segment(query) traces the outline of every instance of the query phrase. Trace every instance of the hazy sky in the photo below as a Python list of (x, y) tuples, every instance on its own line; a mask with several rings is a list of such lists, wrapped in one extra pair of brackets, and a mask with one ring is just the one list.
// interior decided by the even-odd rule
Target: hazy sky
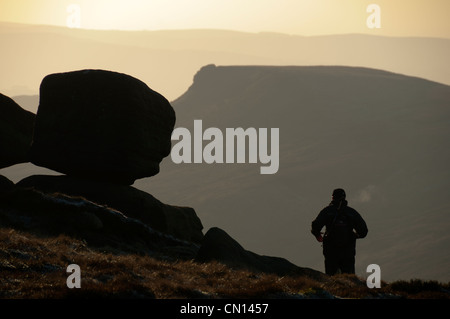
[[(74, 18), (75, 9), (80, 11), (76, 19), (81, 28), (98, 29), (146, 30), (207, 28), (212, 29), (226, 29), (253, 32), (279, 32), (291, 34), (308, 35), (354, 33), (364, 33), (395, 36), (429, 36), (450, 38), (450, 0), (445, 0), (0, 0), (0, 21), (68, 26), (68, 19)], [(376, 4), (380, 9), (379, 19), (381, 28), (368, 28), (367, 19), (375, 11), (367, 12), (369, 4)]]

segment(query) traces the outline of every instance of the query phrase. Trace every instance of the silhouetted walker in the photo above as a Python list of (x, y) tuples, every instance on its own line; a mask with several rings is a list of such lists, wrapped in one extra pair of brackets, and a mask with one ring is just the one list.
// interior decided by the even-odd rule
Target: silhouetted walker
[[(356, 238), (363, 238), (368, 234), (368, 229), (364, 220), (358, 212), (347, 205), (346, 196), (344, 189), (338, 188), (333, 191), (331, 204), (320, 211), (318, 216), (312, 223), (311, 233), (315, 236), (318, 241), (323, 243), (323, 252), (325, 259), (325, 272), (329, 275), (334, 275), (340, 270), (341, 273), (355, 274)], [(327, 229), (322, 237), (321, 231), (324, 225)]]

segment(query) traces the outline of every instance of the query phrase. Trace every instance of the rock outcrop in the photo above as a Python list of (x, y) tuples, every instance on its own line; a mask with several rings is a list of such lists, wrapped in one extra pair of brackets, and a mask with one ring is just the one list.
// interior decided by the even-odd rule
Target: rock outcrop
[(314, 270), (307, 268), (298, 267), (287, 260), (283, 258), (259, 255), (245, 249), (235, 240), (223, 230), (213, 226), (205, 235), (202, 241), (200, 248), (196, 257), (196, 261), (201, 262), (217, 261), (233, 268), (240, 269), (246, 269), (251, 271), (276, 274), (280, 276), (300, 274), (312, 277), (322, 277), (324, 274)]
[(202, 231), (203, 227), (193, 208), (185, 207), (171, 206), (163, 203), (151, 195), (147, 193), (130, 186), (88, 180), (66, 176), (57, 176), (35, 175), (26, 178), (16, 184), (22, 188), (33, 188), (45, 193), (60, 193), (76, 197), (80, 196), (97, 204), (106, 206), (119, 211), (128, 217), (136, 219), (156, 230), (172, 235), (180, 239), (195, 242), (200, 242), (203, 236)]
[(29, 161), (29, 151), (32, 139), (34, 121), (35, 117), (34, 114), (23, 109), (10, 98), (0, 93), (0, 168), (2, 168)]
[(71, 72), (47, 75), (42, 81), (40, 91), (40, 102), (37, 115), (24, 111), (9, 98), (1, 96), (2, 126), (1, 165), (10, 165), (27, 161), (66, 174), (62, 176), (29, 176), (16, 185), (0, 175), (0, 223), (44, 234), (54, 234), (63, 233), (82, 238), (96, 245), (114, 245), (127, 251), (146, 250), (150, 254), (170, 246), (174, 254), (195, 255), (191, 248), (174, 246), (171, 241), (188, 243), (188, 247), (197, 247), (203, 236), (203, 226), (194, 209), (164, 204), (149, 194), (130, 186), (136, 179), (153, 176), (159, 172), (159, 163), (171, 152), (171, 135), (175, 122), (175, 112), (168, 101), (141, 81), (128, 75), (104, 70), (82, 70)]
[(116, 210), (90, 201), (82, 197), (70, 196), (59, 193), (43, 193), (36, 190), (16, 187), (11, 192), (0, 194), (0, 225), (34, 233), (43, 236), (57, 236), (62, 234), (85, 241), (90, 247), (114, 253), (132, 253), (143, 254), (165, 259), (193, 259), (198, 249), (198, 245), (157, 231), (136, 219), (128, 217)]
[(170, 154), (171, 146), (171, 135), (175, 122), (175, 113), (169, 102), (160, 94), (150, 89), (145, 83), (128, 75), (104, 70), (83, 70), (71, 72), (47, 75), (43, 80), (40, 87), (40, 102), (36, 118), (33, 140), (31, 147), (31, 162), (36, 165), (45, 167), (68, 175), (129, 185), (133, 184), (136, 179), (153, 176), (159, 172), (159, 165), (163, 158)]

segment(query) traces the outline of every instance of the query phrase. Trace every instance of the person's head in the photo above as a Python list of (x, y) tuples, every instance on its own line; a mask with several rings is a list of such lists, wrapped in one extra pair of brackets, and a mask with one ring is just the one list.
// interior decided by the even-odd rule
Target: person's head
[(343, 200), (345, 200), (346, 196), (346, 195), (345, 191), (341, 188), (338, 188), (334, 190), (332, 194), (332, 201), (335, 202)]

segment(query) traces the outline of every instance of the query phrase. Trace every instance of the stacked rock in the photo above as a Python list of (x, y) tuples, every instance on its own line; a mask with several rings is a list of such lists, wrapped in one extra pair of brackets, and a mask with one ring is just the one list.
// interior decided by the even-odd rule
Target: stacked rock
[[(15, 185), (22, 189), (32, 189), (48, 194), (60, 193), (69, 196), (80, 197), (97, 204), (117, 210), (128, 218), (139, 221), (152, 229), (188, 242), (200, 242), (203, 237), (201, 222), (192, 208), (173, 206), (162, 203), (151, 195), (131, 186), (137, 179), (154, 176), (159, 173), (161, 160), (170, 154), (171, 146), (171, 136), (175, 123), (175, 112), (166, 98), (151, 89), (144, 82), (125, 74), (102, 70), (82, 70), (65, 73), (51, 74), (43, 79), (40, 88), (40, 99), (37, 114), (27, 113), (7, 97), (0, 96), (1, 111), (9, 113), (2, 118), (2, 135), (8, 142), (0, 143), (0, 148), (2, 152), (0, 168), (23, 162), (29, 162), (63, 174), (63, 176), (29, 176)], [(8, 119), (4, 124), (3, 119)]]

